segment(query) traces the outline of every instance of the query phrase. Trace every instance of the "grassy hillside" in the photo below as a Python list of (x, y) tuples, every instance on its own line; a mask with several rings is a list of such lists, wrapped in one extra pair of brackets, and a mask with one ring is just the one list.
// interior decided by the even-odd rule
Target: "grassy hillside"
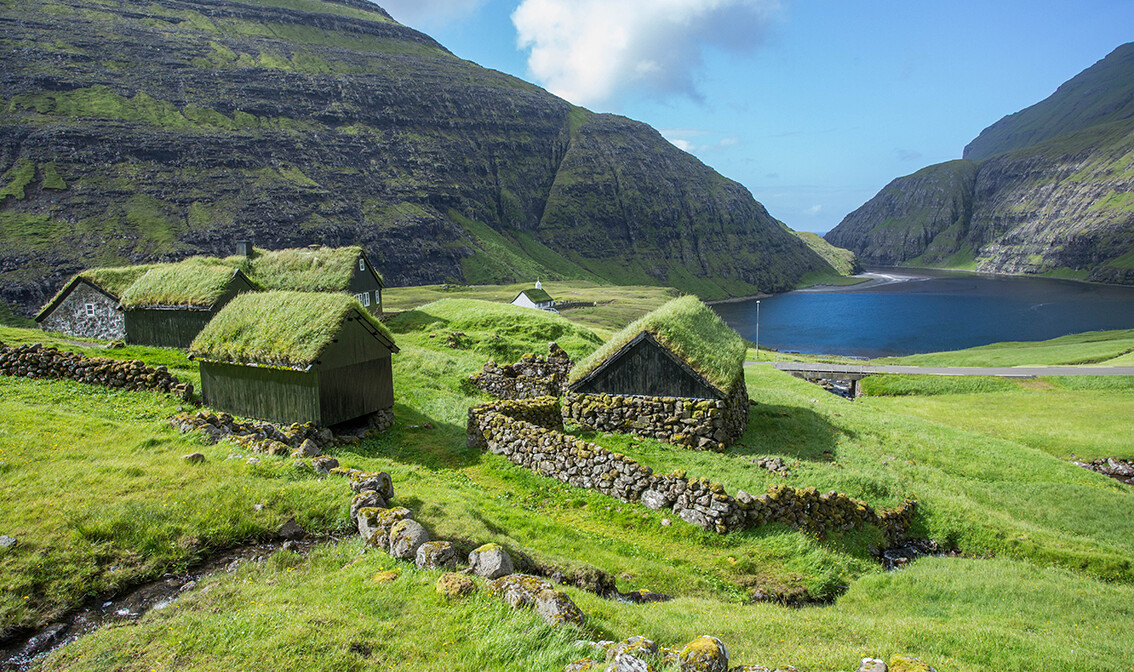
[[(453, 539), (464, 549), (492, 540), (569, 573), (590, 565), (614, 575), (620, 590), (648, 588), (677, 596), (673, 603), (627, 605), (568, 588), (589, 619), (584, 631), (547, 629), (531, 612), (513, 612), (486, 595), (445, 603), (432, 589), (437, 575), (362, 549), (356, 540), (329, 541), (308, 557), (281, 550), (261, 564), (210, 577), (170, 606), (131, 624), (101, 630), (56, 653), (41, 669), (256, 669), (286, 656), (290, 666), (324, 670), (358, 669), (557, 670), (585, 653), (571, 645), (575, 639), (618, 639), (642, 633), (672, 647), (705, 633), (723, 637), (735, 663), (788, 664), (817, 672), (853, 669), (863, 655), (915, 654), (941, 670), (1120, 670), (1128, 667), (1127, 633), (1134, 629), (1134, 518), (1114, 514), (1131, 507), (1131, 488), (1067, 463), (1034, 443), (1043, 428), (1027, 429), (1043, 390), (992, 387), (847, 401), (766, 366), (746, 367), (753, 416), (742, 442), (724, 454), (691, 452), (657, 442), (603, 434), (585, 437), (663, 471), (679, 468), (755, 494), (776, 483), (844, 492), (881, 508), (911, 497), (919, 501), (914, 532), (959, 548), (965, 556), (921, 559), (901, 572), (884, 573), (867, 551), (882, 540), (873, 528), (820, 539), (777, 524), (723, 537), (702, 531), (673, 516), (550, 481), (464, 444), (467, 406), (484, 399), (463, 381), (492, 355), (502, 361), (555, 339), (578, 358), (600, 342), (583, 325), (553, 316), (451, 298), (405, 313), (388, 323), (403, 352), (395, 356), (396, 428), (334, 454), (344, 466), (388, 471), (394, 478), (397, 504), (407, 505), (436, 538)], [(207, 446), (170, 428), (164, 419), (179, 402), (149, 392), (114, 392), (72, 383), (0, 377), (0, 489), (9, 503), (0, 529), (21, 542), (0, 557), (0, 629), (42, 623), (87, 598), (178, 568), (223, 547), (269, 536), (292, 514), (311, 532), (348, 532), (346, 483), (294, 469), (288, 459), (265, 456), (254, 466), (231, 444)], [(1064, 403), (1085, 409), (1071, 426), (1082, 445), (1109, 449), (1115, 428), (1098, 419), (1131, 417), (1134, 387), (1094, 389), (1075, 381), (1050, 381)], [(1019, 420), (1022, 431), (958, 422), (931, 404), (946, 401), (997, 412), (1003, 423)], [(802, 609), (750, 602), (754, 591), (832, 601)], [(752, 464), (757, 456), (779, 456), (794, 474), (785, 478)], [(181, 357), (175, 350), (133, 348), (129, 356), (165, 363)], [(37, 331), (0, 330), (4, 342), (53, 340)], [(178, 457), (194, 450), (206, 454), (204, 464), (186, 465)], [(393, 583), (372, 582), (376, 572), (396, 569)], [(449, 341), (455, 330), (469, 339)]]

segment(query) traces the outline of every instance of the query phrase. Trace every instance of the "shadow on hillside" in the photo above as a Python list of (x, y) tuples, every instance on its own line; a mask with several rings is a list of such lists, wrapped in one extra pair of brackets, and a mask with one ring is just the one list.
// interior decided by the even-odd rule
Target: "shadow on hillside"
[(436, 420), (404, 404), (396, 404), (394, 409), (396, 424), (387, 431), (365, 440), (351, 451), (367, 457), (384, 457), (405, 464), (415, 464), (431, 469), (458, 469), (477, 464), (482, 460), (481, 449), (466, 447), (466, 426)]
[(731, 454), (753, 456), (776, 455), (814, 461), (834, 461), (837, 457), (837, 444), (847, 434), (833, 425), (823, 416), (809, 409), (796, 406), (758, 404), (751, 407), (748, 426), (740, 441), (728, 449)]

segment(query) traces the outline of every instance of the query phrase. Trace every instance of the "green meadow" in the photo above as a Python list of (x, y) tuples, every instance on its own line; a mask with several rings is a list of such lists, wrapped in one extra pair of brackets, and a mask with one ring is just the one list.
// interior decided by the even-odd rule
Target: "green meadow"
[[(660, 473), (678, 469), (756, 494), (777, 483), (844, 492), (879, 508), (917, 499), (913, 534), (936, 540), (957, 554), (919, 559), (901, 571), (885, 572), (870, 553), (884, 541), (873, 527), (821, 538), (776, 524), (720, 537), (686, 524), (675, 516), (551, 481), (464, 444), (468, 406), (488, 400), (466, 380), (490, 358), (505, 363), (556, 341), (578, 360), (598, 348), (609, 334), (671, 298), (665, 290), (545, 284), (556, 299), (571, 292), (606, 304), (556, 316), (506, 306), (517, 288), (410, 288), (386, 291), (386, 308), (406, 310), (386, 323), (402, 351), (395, 357), (396, 427), (333, 454), (345, 467), (389, 471), (395, 483), (395, 504), (409, 507), (434, 538), (453, 540), (462, 552), (494, 540), (536, 565), (572, 575), (600, 570), (614, 576), (620, 591), (647, 589), (675, 596), (670, 602), (637, 606), (566, 588), (589, 618), (584, 628), (549, 628), (531, 611), (514, 611), (484, 592), (450, 603), (433, 591), (438, 574), (363, 549), (348, 520), (349, 488), (341, 478), (295, 469), (290, 459), (262, 456), (256, 465), (233, 443), (208, 444), (170, 428), (166, 419), (184, 402), (156, 393), (112, 391), (71, 382), (0, 378), (0, 532), (20, 539), (17, 547), (0, 552), (0, 631), (43, 626), (84, 601), (183, 569), (221, 550), (268, 538), (290, 516), (326, 540), (307, 556), (279, 550), (264, 562), (209, 576), (167, 608), (84, 637), (36, 663), (42, 670), (254, 670), (276, 665), (315, 670), (554, 670), (586, 655), (575, 639), (620, 639), (640, 633), (675, 648), (704, 633), (721, 637), (734, 664), (793, 665), (804, 671), (854, 670), (862, 656), (916, 655), (940, 670), (1127, 670), (1134, 613), (1134, 494), (1129, 486), (1071, 465), (1070, 456), (1130, 456), (1122, 421), (1134, 408), (1134, 380), (1047, 377), (1030, 380), (870, 378), (865, 397), (853, 403), (760, 363), (744, 367), (753, 408), (745, 437), (726, 453), (701, 453), (631, 437), (587, 433), (584, 438), (638, 459)], [(1131, 334), (1120, 332), (1038, 344), (1007, 344), (993, 349), (999, 362), (1030, 363), (1125, 357)], [(93, 354), (160, 363), (197, 385), (190, 362), (175, 350), (81, 344), (23, 328), (0, 328), (3, 343), (44, 342)], [(760, 456), (781, 457), (792, 475), (773, 474), (753, 463)], [(753, 601), (758, 590), (805, 606)], [(976, 354), (937, 355), (936, 363), (960, 363)], [(179, 457), (199, 450), (206, 462), (190, 466)], [(376, 573), (397, 570), (393, 582), (375, 582)]]

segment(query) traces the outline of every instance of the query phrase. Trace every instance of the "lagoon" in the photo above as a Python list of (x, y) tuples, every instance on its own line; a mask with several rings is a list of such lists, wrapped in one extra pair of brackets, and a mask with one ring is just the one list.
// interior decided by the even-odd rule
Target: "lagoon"
[[(1059, 279), (992, 275), (916, 269), (867, 269), (867, 281), (850, 287), (818, 287), (760, 299), (760, 346), (784, 351), (875, 357), (955, 350), (997, 342), (1043, 340), (1085, 331), (1134, 328), (1134, 288), (1102, 285)], [(747, 340), (756, 340), (756, 312), (755, 299), (713, 305), (715, 311)]]

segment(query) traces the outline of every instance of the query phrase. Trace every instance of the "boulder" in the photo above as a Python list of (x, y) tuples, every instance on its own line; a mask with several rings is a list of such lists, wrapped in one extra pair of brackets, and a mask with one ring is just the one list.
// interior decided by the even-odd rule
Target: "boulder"
[(711, 525), (707, 517), (702, 513), (694, 509), (690, 509), (682, 509), (678, 514), (685, 522), (707, 529), (708, 529)]
[(419, 548), (425, 543), (429, 541), (429, 534), (421, 524), (411, 519), (407, 518), (396, 522), (389, 529), (389, 552), (392, 557), (399, 559), (415, 559)]
[(412, 518), (412, 512), (402, 506), (388, 509), (370, 508), (360, 509), (357, 521), (360, 534), (366, 541), (367, 546), (381, 549), (385, 551), (389, 549), (389, 533), (392, 526), (398, 521)]
[(364, 508), (378, 508), (383, 509), (388, 508), (386, 501), (374, 491), (364, 491), (354, 495), (350, 508), (350, 513), (351, 519), (357, 522), (358, 518), (358, 512)]
[(702, 636), (687, 644), (678, 654), (678, 659), (682, 672), (729, 672), (729, 655), (726, 647), (718, 638), (710, 636)]
[(445, 569), (450, 571), (455, 568), (457, 559), (455, 550), (449, 541), (431, 541), (423, 544), (418, 548), (416, 555), (416, 564), (419, 568), (428, 569)]
[(642, 504), (653, 510), (667, 509), (673, 506), (674, 499), (669, 495), (661, 491), (652, 489), (646, 489), (640, 496), (640, 500)]
[(861, 663), (856, 672), (888, 672), (888, 667), (883, 660), (867, 657), (862, 659)]
[(513, 572), (513, 565), (511, 557), (500, 544), (490, 543), (481, 546), (470, 553), (468, 560), (470, 566), (476, 574), (490, 580), (508, 575)]
[(181, 459), (185, 462), (191, 464), (196, 464), (205, 462), (205, 456), (201, 453), (197, 452), (195, 453), (187, 454), (182, 456)]
[(307, 531), (298, 524), (293, 516), (278, 529), (277, 533), (280, 538), (288, 540), (300, 540), (307, 536)]
[(477, 583), (467, 576), (459, 573), (447, 573), (440, 576), (435, 585), (436, 592), (449, 599), (457, 599), (471, 594), (477, 590)]
[(914, 657), (898, 655), (893, 655), (889, 662), (889, 672), (936, 672), (936, 670), (923, 661)]
[(8, 549), (13, 548), (18, 545), (18, 540), (13, 537), (5, 535), (0, 535), (0, 549)]
[(609, 660), (613, 659), (622, 654), (630, 654), (640, 657), (656, 655), (658, 652), (658, 646), (656, 642), (643, 636), (633, 636), (609, 648), (606, 653), (606, 658)]
[(540, 592), (535, 599), (535, 610), (549, 625), (558, 625), (569, 623), (582, 627), (585, 623), (586, 617), (565, 592), (551, 589)]
[(372, 582), (378, 584), (384, 584), (393, 582), (398, 576), (399, 572), (395, 570), (386, 570), (374, 574), (371, 579)]
[(375, 491), (384, 499), (388, 502), (393, 499), (394, 495), (392, 480), (388, 473), (384, 472), (361, 472), (356, 474), (352, 474), (350, 480), (350, 486), (353, 492), (358, 493), (367, 490), (371, 490)]
[(728, 672), (773, 672), (770, 669), (762, 665), (743, 665), (731, 668)]
[(544, 579), (536, 576), (524, 574), (510, 574), (492, 581), (489, 585), (490, 594), (502, 597), (513, 608), (527, 607), (533, 605), (538, 595), (547, 590), (552, 590), (552, 584)]
[(581, 659), (568, 664), (564, 667), (564, 672), (597, 672), (604, 670), (602, 662), (589, 659)]
[(333, 469), (339, 466), (338, 460), (332, 457), (326, 456), (319, 456), (312, 458), (311, 463), (312, 467), (317, 474), (328, 474)]
[(305, 439), (292, 455), (295, 457), (306, 458), (316, 457), (322, 455), (322, 451), (316, 443), (309, 439)]
[(604, 672), (655, 672), (655, 669), (644, 660), (631, 653), (623, 653), (615, 657), (613, 661), (605, 668)]

